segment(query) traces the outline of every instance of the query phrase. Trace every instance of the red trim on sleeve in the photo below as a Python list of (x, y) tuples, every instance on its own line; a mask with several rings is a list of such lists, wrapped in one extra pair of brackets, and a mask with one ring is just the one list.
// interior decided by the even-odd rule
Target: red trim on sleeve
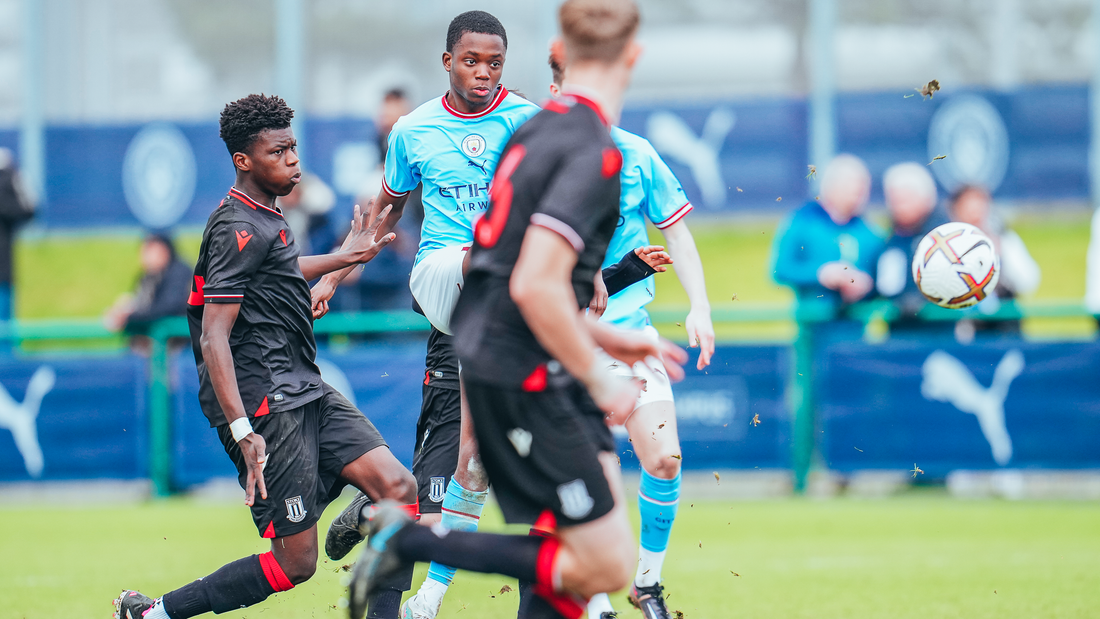
[(263, 538), (270, 539), (274, 539), (276, 536), (273, 525), (273, 521), (271, 521), (267, 527), (262, 535)]
[(203, 288), (205, 283), (204, 277), (196, 275), (194, 277), (194, 290), (192, 290), (188, 299), (188, 304), (192, 306), (200, 306), (204, 304)]
[(525, 378), (522, 384), (522, 389), (527, 392), (541, 392), (547, 387), (547, 369), (545, 364), (539, 364), (532, 372), (529, 376)]
[(663, 229), (668, 227), (682, 219), (689, 212), (693, 209), (693, 205), (689, 202), (688, 202), (665, 220), (659, 223), (654, 223), (655, 227), (659, 229)]
[(272, 552), (259, 554), (259, 559), (263, 572), (269, 583), (276, 593), (292, 589), (294, 586), (274, 557)]
[(268, 402), (266, 396), (262, 402), (258, 409), (254, 415), (254, 417), (264, 416), (270, 413)]
[(506, 97), (508, 92), (504, 86), (500, 85), (494, 98), (484, 110), (472, 114), (460, 112), (454, 109), (447, 100), (447, 93), (441, 99), (443, 106), (448, 112), (457, 117), (463, 119), (473, 119), (483, 117), (494, 111)]
[(400, 198), (405, 196), (409, 194), (409, 191), (403, 192), (397, 192), (390, 188), (384, 178), (382, 180), (382, 188), (385, 193), (394, 198)]

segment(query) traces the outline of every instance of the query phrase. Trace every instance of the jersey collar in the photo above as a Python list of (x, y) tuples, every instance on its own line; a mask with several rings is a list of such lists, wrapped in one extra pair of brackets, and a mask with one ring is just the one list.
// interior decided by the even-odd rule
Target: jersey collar
[(598, 94), (592, 89), (576, 85), (567, 85), (562, 88), (562, 94), (572, 98), (581, 103), (589, 107), (596, 112), (602, 123), (610, 128), (612, 124), (609, 120), (609, 116), (605, 112)]
[(463, 119), (474, 119), (483, 117), (494, 111), (509, 93), (503, 85), (498, 85), (497, 92), (488, 106), (482, 111), (472, 114), (460, 112), (450, 105), (447, 99), (447, 92), (442, 98), (442, 105), (448, 112), (456, 117)]
[(263, 210), (278, 215), (279, 217), (283, 217), (281, 210), (277, 207), (273, 209), (262, 204), (254, 200), (242, 191), (234, 186), (229, 189), (230, 195), (256, 210)]

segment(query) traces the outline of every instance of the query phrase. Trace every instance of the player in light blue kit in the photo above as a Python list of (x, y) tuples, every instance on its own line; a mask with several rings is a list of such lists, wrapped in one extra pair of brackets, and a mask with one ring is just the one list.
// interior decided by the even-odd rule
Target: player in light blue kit
[[(603, 267), (614, 263), (632, 248), (648, 245), (647, 219), (665, 234), (668, 253), (675, 262), (675, 271), (690, 300), (691, 308), (685, 322), (690, 346), (701, 348), (697, 366), (700, 370), (709, 365), (714, 349), (714, 334), (701, 261), (692, 236), (683, 218), (692, 208), (678, 181), (647, 140), (614, 126), (611, 136), (623, 155), (619, 224), (608, 248)], [(661, 570), (678, 504), (680, 489), (680, 450), (671, 383), (662, 369), (638, 362), (632, 369), (605, 355), (608, 366), (618, 373), (643, 379), (646, 385), (625, 425), (642, 468), (639, 496), (641, 539), (638, 568), (629, 597), (646, 619), (669, 619), (661, 583)], [(641, 329), (658, 338), (644, 307), (654, 298), (654, 280), (652, 275), (611, 296), (601, 319), (624, 328)], [(616, 616), (607, 594), (600, 594), (589, 600), (588, 615), (591, 619), (606, 619)], [(564, 76), (562, 68), (551, 56), (550, 63), (554, 82), (550, 91), (557, 97)]]
[[(476, 530), (488, 491), (488, 482), (477, 456), (476, 441), (461, 392), (450, 327), (450, 317), (463, 283), (464, 262), (473, 239), (473, 225), (489, 206), (489, 186), (502, 150), (517, 128), (541, 110), (536, 104), (509, 92), (499, 84), (507, 50), (507, 34), (497, 18), (482, 11), (471, 11), (459, 15), (450, 23), (442, 63), (449, 74), (450, 90), (398, 120), (389, 136), (382, 189), (371, 205), (371, 222), (388, 205), (393, 209), (378, 231), (380, 237), (395, 228), (410, 192), (422, 183), (424, 212), (421, 240), (410, 278), (410, 287), (417, 305), (431, 323), (424, 379), (422, 411), (418, 423), (413, 468), (419, 487), (418, 495), (422, 524), (441, 523), (451, 530)], [(400, 618), (429, 619), (435, 616), (455, 572), (452, 568), (432, 563), (425, 583), (400, 609)], [(326, 552), (333, 560), (345, 556), (362, 538), (359, 532), (360, 517), (369, 498), (362, 494), (332, 523), (326, 541)], [(314, 289), (314, 314), (322, 314), (343, 273), (324, 278)], [(400, 603), (402, 583), (396, 582), (380, 593)], [(399, 614), (395, 605), (388, 619)], [(389, 606), (375, 603), (372, 608)]]

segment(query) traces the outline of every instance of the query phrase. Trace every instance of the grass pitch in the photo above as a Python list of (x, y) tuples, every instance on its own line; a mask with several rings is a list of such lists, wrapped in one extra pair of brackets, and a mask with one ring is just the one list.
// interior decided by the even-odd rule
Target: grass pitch
[[(957, 501), (940, 493), (915, 491), (898, 498), (880, 500), (697, 501), (683, 499), (664, 572), (671, 609), (681, 610), (686, 618), (804, 618), (863, 617), (916, 618), (1097, 617), (1100, 610), (1100, 503)], [(246, 507), (175, 498), (167, 502), (118, 507), (10, 508), (0, 511), (4, 525), (0, 540), (0, 616), (18, 618), (110, 617), (110, 601), (124, 586), (157, 596), (242, 556), (267, 550), (267, 544), (257, 536)], [(341, 565), (322, 560), (313, 580), (232, 616), (259, 619), (347, 616), (336, 604), (343, 593)], [(460, 572), (445, 602), (441, 618), (501, 619), (515, 617), (517, 593), (499, 593), (504, 585), (515, 586), (508, 578)], [(498, 511), (488, 507), (482, 530), (502, 530)], [(624, 617), (639, 617), (620, 593), (611, 597)], [(345, 502), (333, 505), (321, 521), (321, 534)], [(422, 565), (414, 582), (417, 586), (426, 572)]]

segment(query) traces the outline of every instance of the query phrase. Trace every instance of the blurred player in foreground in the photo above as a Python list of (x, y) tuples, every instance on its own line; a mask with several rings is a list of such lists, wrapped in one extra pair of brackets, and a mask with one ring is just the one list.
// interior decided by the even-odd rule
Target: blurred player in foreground
[[(637, 362), (632, 368), (600, 353), (599, 360), (615, 373), (641, 379), (645, 386), (625, 424), (642, 469), (638, 495), (641, 524), (640, 558), (629, 598), (647, 619), (669, 619), (661, 582), (661, 572), (680, 495), (681, 463), (675, 409), (670, 380), (661, 368)], [(714, 349), (714, 335), (701, 260), (684, 218), (692, 208), (680, 184), (646, 139), (613, 126), (610, 135), (623, 156), (619, 220), (604, 263), (612, 263), (624, 250), (648, 243), (647, 219), (665, 234), (678, 277), (692, 304), (685, 322), (691, 347), (701, 347), (697, 366), (700, 370), (709, 365)], [(610, 296), (601, 320), (626, 329), (639, 329), (656, 342), (658, 335), (644, 307), (654, 298), (654, 280), (650, 277)], [(597, 594), (588, 604), (588, 616), (593, 619), (606, 619), (616, 616), (607, 594)], [(551, 55), (550, 63), (553, 79), (551, 94), (560, 96), (565, 70)]]
[(349, 482), (375, 500), (392, 499), (415, 511), (416, 480), (394, 457), (373, 425), (337, 391), (323, 382), (315, 362), (315, 346), (308, 279), (370, 260), (395, 237), (389, 233), (376, 240), (377, 227), (385, 220), (385, 211), (369, 227), (358, 211), (343, 250), (329, 255), (301, 257), (294, 235), (275, 203), (277, 197), (287, 195), (302, 178), (291, 125), (293, 112), (281, 98), (251, 95), (225, 106), (219, 127), (236, 169), (236, 182), (208, 221), (203, 236), (188, 305), (188, 320), (200, 381), (199, 403), (235, 466), (260, 536), (271, 539), (271, 551), (237, 560), (156, 600), (126, 589), (115, 602), (116, 617), (123, 619), (183, 619), (209, 612), (220, 613), (247, 607), (308, 580), (316, 570), (318, 547), (316, 524), (325, 508)]
[[(373, 222), (385, 207), (394, 209), (377, 233), (384, 236), (399, 222), (409, 193), (422, 183), (424, 212), (421, 237), (409, 284), (420, 311), (431, 321), (424, 378), (422, 410), (418, 422), (413, 468), (418, 484), (418, 500), (423, 525), (439, 523), (452, 530), (475, 531), (488, 493), (488, 481), (479, 462), (472, 431), (462, 429), (461, 391), (450, 323), (452, 310), (463, 285), (463, 270), (473, 238), (474, 223), (488, 209), (490, 181), (504, 147), (516, 129), (540, 110), (534, 103), (508, 92), (500, 83), (508, 46), (506, 30), (496, 17), (482, 11), (471, 11), (455, 16), (448, 29), (442, 63), (449, 75), (450, 89), (442, 97), (429, 101), (396, 122), (390, 133), (381, 190), (370, 211)], [(359, 532), (360, 518), (369, 498), (360, 494), (333, 523), (326, 540), (326, 553), (334, 560), (344, 557), (362, 538)], [(431, 564), (426, 582), (405, 605), (404, 616), (434, 617), (456, 570), (441, 564)], [(399, 577), (377, 592), (397, 608), (412, 574), (410, 566), (406, 578)], [(345, 272), (324, 277), (314, 289), (314, 305), (324, 305)]]
[(467, 395), (482, 459), (508, 522), (538, 523), (555, 532), (545, 537), (485, 534), (420, 528), (394, 506), (383, 505), (370, 521), (371, 537), (355, 566), (350, 593), (352, 617), (358, 617), (369, 593), (390, 573), (414, 561), (434, 560), (464, 569), (508, 575), (533, 584), (536, 595), (521, 612), (526, 617), (581, 617), (588, 596), (621, 588), (628, 583), (636, 556), (608, 423), (619, 423), (633, 408), (640, 386), (612, 374), (595, 358), (597, 345), (626, 364), (666, 355), (669, 373), (681, 377), (684, 352), (664, 341), (654, 341), (594, 320), (580, 310), (592, 299), (595, 279), (618, 220), (619, 179), (622, 157), (608, 134), (641, 49), (632, 41), (640, 18), (631, 0), (567, 0), (559, 10), (563, 41), (555, 42), (556, 55), (565, 57), (571, 71), (563, 97), (520, 128), (509, 143), (494, 175), (491, 210), (476, 225), (469, 272), (452, 320)]

